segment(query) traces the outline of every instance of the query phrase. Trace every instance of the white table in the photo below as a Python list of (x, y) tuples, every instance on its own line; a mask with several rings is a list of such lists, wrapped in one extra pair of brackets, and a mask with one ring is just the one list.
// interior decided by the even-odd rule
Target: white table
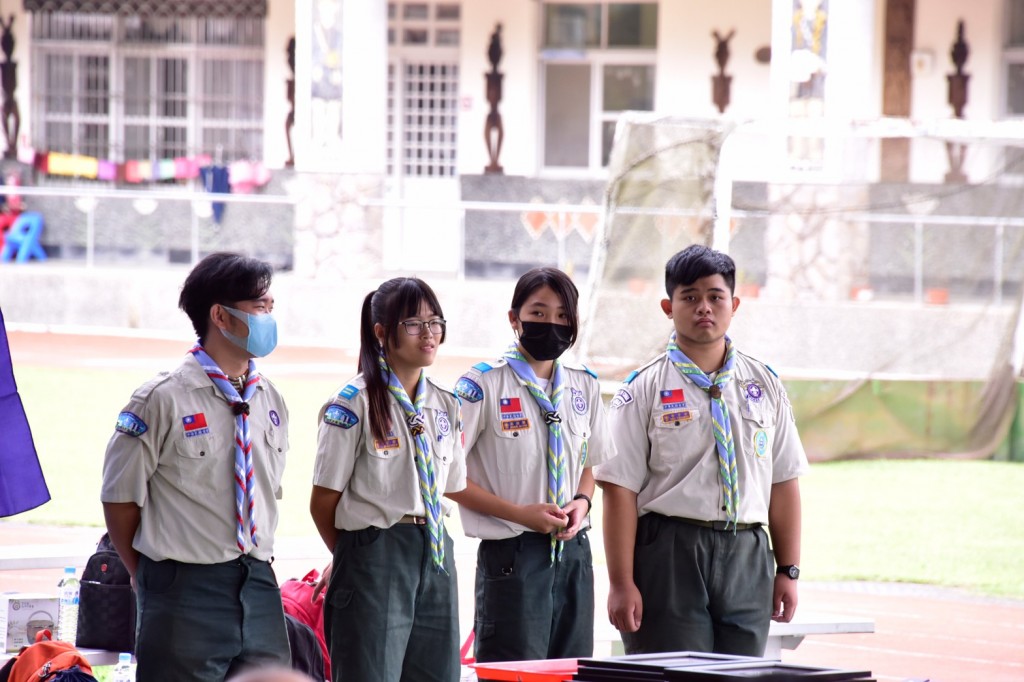
[[(858, 618), (840, 615), (808, 612), (801, 611), (791, 623), (771, 622), (764, 658), (782, 660), (782, 649), (795, 650), (807, 635), (870, 633), (874, 632), (875, 627), (873, 619)], [(611, 655), (622, 655), (624, 651), (619, 632), (604, 618), (599, 617), (595, 623), (595, 655), (598, 655), (599, 644), (605, 643), (606, 648), (610, 642)]]

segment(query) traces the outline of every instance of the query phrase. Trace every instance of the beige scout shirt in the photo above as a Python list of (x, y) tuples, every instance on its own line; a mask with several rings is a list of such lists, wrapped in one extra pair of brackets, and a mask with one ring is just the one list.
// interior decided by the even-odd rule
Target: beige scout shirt
[[(120, 414), (117, 429), (108, 444), (104, 461), (101, 500), (106, 503), (136, 503), (141, 509), (141, 522), (132, 546), (153, 561), (168, 559), (200, 565), (225, 562), (240, 556), (236, 541), (234, 416), (227, 400), (190, 353), (181, 365), (170, 373), (164, 372), (140, 387)], [(282, 479), (288, 447), (288, 413), (282, 396), (271, 382), (261, 376), (251, 404), (249, 419), (256, 487), (255, 510), (258, 547), (252, 549), (246, 532), (247, 553), (263, 561), (272, 558)]]
[[(522, 505), (546, 502), (548, 491), (547, 455), (548, 431), (539, 406), (526, 387), (504, 360), (477, 364), (459, 380), (456, 391), (463, 400), (463, 416), (465, 428), (468, 477), (487, 491), (516, 504)], [(607, 461), (615, 455), (597, 379), (584, 368), (563, 365), (565, 382), (561, 413), (567, 459), (568, 497), (575, 496), (584, 468)], [(463, 506), (460, 513), (464, 530), (468, 536), (484, 539), (502, 539), (514, 537), (530, 529), (503, 519), (476, 512)]]
[[(712, 427), (709, 395), (677, 370), (665, 353), (628, 378), (609, 404), (609, 421), (619, 457), (595, 471), (597, 480), (613, 483), (638, 493), (638, 514), (654, 512), (668, 516), (701, 520), (724, 520), (718, 458)], [(738, 523), (767, 523), (772, 485), (803, 475), (808, 469), (807, 459), (797, 432), (790, 404), (780, 380), (763, 364), (738, 352), (735, 357), (734, 378), (723, 392), (728, 407), (736, 455), (739, 486)]]
[[(383, 441), (376, 441), (371, 432), (365, 381), (360, 373), (325, 404), (321, 411), (317, 451), (313, 481), (315, 485), (342, 493), (335, 515), (335, 527), (342, 530), (357, 530), (369, 527), (390, 528), (405, 515), (424, 516), (425, 512), (415, 460), (415, 443), (409, 431), (404, 412), (398, 401), (389, 395), (389, 403), (392, 427), (389, 436)], [(462, 443), (459, 401), (454, 394), (429, 380), (425, 382), (427, 394), (423, 410), (439, 496), (464, 489), (466, 485), (465, 457)], [(453, 504), (442, 498), (443, 511), (448, 514)]]

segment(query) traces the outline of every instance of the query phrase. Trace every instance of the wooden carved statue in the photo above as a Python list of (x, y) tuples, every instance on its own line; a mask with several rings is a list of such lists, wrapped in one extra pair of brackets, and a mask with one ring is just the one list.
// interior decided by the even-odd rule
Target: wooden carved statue
[(0, 17), (0, 27), (2, 31), (0, 38), (0, 47), (4, 55), (4, 60), (0, 65), (0, 85), (2, 85), (2, 114), (0, 122), (7, 145), (5, 155), (8, 159), (16, 157), (16, 144), (20, 126), (20, 112), (14, 95), (17, 84), (17, 63), (12, 59), (15, 45), (12, 29), (15, 17), (13, 13), (5, 23)]
[[(953, 74), (947, 75), (948, 89), (948, 101), (953, 109), (954, 118), (963, 118), (963, 113), (968, 99), (967, 88), (970, 76), (963, 71), (969, 54), (969, 48), (964, 38), (964, 21), (958, 22), (956, 39), (952, 46), (950, 54), (955, 70)], [(947, 182), (963, 183), (968, 180), (963, 170), (966, 154), (966, 145), (947, 141), (946, 146), (950, 169), (945, 178)]]
[(714, 54), (718, 69), (718, 73), (712, 77), (713, 85), (713, 101), (720, 113), (724, 113), (730, 102), (731, 76), (728, 76), (725, 72), (730, 55), (728, 43), (735, 36), (735, 28), (723, 37), (716, 29), (711, 33), (717, 45)]
[(484, 174), (503, 174), (503, 167), (498, 163), (504, 135), (502, 118), (498, 110), (498, 106), (502, 98), (502, 88), (503, 74), (498, 71), (498, 66), (503, 54), (501, 39), (501, 31), (502, 27), (499, 22), (491, 35), (487, 54), (491, 65), (491, 71), (485, 74), (486, 96), (490, 107), (485, 122), (485, 137), (490, 163), (485, 167)]
[(285, 162), (286, 167), (294, 167), (294, 156), (292, 140), (292, 131), (295, 121), (295, 59), (296, 41), (293, 35), (289, 40), (286, 49), (288, 64), (292, 75), (286, 81), (286, 92), (289, 105), (289, 111), (286, 117), (285, 126), (285, 130), (288, 149), (288, 158)]

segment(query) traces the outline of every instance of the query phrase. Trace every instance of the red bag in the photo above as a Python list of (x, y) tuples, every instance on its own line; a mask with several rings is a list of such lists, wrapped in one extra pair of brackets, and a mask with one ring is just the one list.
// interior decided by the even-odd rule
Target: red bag
[(51, 631), (43, 630), (36, 634), (36, 642), (22, 649), (17, 656), (9, 661), (0, 672), (0, 679), (16, 682), (25, 682), (49, 680), (62, 671), (76, 670), (90, 676), (86, 679), (92, 679), (92, 669), (87, 659), (69, 642), (51, 640)]
[(312, 629), (316, 636), (323, 655), (326, 678), (331, 680), (331, 670), (329, 654), (324, 634), (323, 593), (318, 597), (317, 602), (312, 602), (312, 596), (320, 574), (316, 569), (311, 569), (301, 580), (292, 578), (285, 581), (280, 587), (284, 612), (292, 616)]

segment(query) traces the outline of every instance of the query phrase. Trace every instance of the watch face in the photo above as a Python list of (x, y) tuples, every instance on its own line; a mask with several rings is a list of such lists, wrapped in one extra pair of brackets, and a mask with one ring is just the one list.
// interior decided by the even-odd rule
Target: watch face
[(795, 580), (799, 578), (800, 570), (796, 565), (788, 567), (787, 573), (790, 578)]

